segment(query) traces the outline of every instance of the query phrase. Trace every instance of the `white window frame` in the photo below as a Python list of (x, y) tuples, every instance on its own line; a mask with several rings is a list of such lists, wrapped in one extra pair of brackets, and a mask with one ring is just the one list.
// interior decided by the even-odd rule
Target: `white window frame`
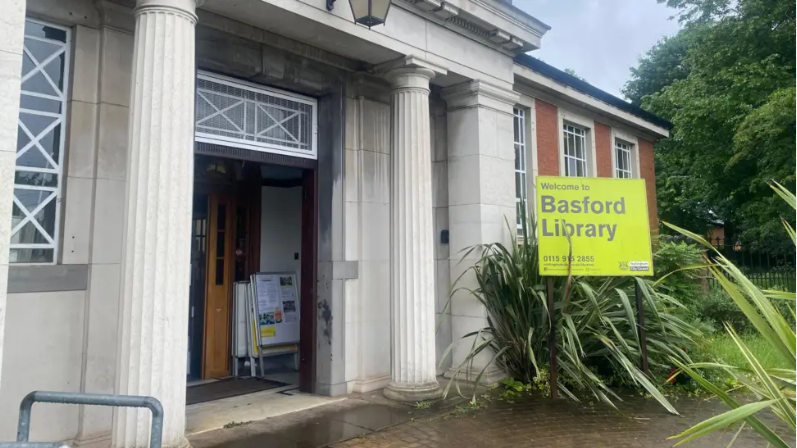
[[(56, 97), (35, 92), (29, 92), (20, 88), (20, 102), (23, 95), (61, 100), (62, 105), (60, 114), (20, 108), (19, 114), (25, 113), (29, 114), (56, 117), (55, 121), (43, 131), (31, 139), (30, 147), (25, 151), (38, 150), (38, 139), (60, 123), (61, 129), (58, 145), (60, 145), (58, 159), (54, 168), (17, 167), (15, 162), (14, 174), (18, 171), (47, 173), (57, 175), (56, 187), (34, 186), (14, 183), (13, 189), (18, 189), (53, 192), (55, 197), (41, 204), (30, 213), (12, 193), (13, 201), (26, 217), (11, 229), (10, 237), (21, 229), (27, 222), (31, 222), (44, 237), (51, 242), (44, 244), (10, 244), (9, 251), (13, 249), (53, 249), (52, 261), (46, 262), (9, 262), (15, 266), (38, 265), (54, 265), (58, 263), (60, 254), (61, 210), (62, 189), (66, 148), (65, 141), (68, 130), (67, 110), (70, 84), (71, 32), (69, 28), (26, 17), (25, 21), (65, 31), (65, 43), (35, 36), (24, 35), (24, 39), (31, 39), (45, 42), (63, 47), (64, 60), (63, 91)], [(55, 201), (54, 223), (52, 237), (32, 218), (51, 201)], [(20, 85), (39, 71), (34, 69), (20, 80)], [(23, 51), (32, 60), (36, 59), (23, 46)], [(46, 60), (48, 63), (61, 52), (59, 51)], [(45, 61), (37, 61), (37, 68), (46, 64), (40, 64)], [(25, 153), (15, 152), (17, 158)], [(41, 70), (45, 77), (49, 80), (49, 76)], [(17, 122), (22, 124), (18, 115)]]
[[(526, 189), (527, 201), (532, 200), (532, 206), (527, 208), (527, 217), (532, 220), (536, 220), (536, 212), (534, 204), (536, 203), (536, 180), (539, 173), (539, 169), (537, 157), (536, 113), (536, 100), (532, 97), (516, 91), (520, 96), (514, 108), (525, 110), (526, 116), (525, 130), (526, 134)], [(518, 235), (519, 240), (522, 239), (522, 235)]]
[(564, 177), (566, 163), (564, 134), (566, 125), (583, 129), (585, 133), (584, 139), (585, 143), (586, 173), (586, 177), (595, 177), (597, 172), (596, 165), (596, 152), (594, 140), (594, 133), (595, 125), (594, 120), (572, 112), (559, 108), (558, 121), (559, 168), (560, 176)]
[[(516, 210), (519, 210), (518, 204), (523, 201), (523, 208), (528, 219), (529, 216), (529, 209), (528, 205), (529, 193), (528, 158), (529, 160), (528, 141), (528, 118), (529, 112), (525, 107), (513, 107), (513, 149), (515, 150), (515, 198)], [(524, 197), (517, 197), (518, 186), (517, 182), (519, 174), (522, 184), (521, 193)], [(518, 230), (522, 229), (521, 217), (519, 213), (516, 217), (516, 224)], [(519, 135), (514, 132), (516, 128), (519, 130)], [(520, 161), (518, 161), (518, 154), (520, 154)]]
[(640, 178), (640, 171), (638, 151), (639, 146), (637, 137), (629, 133), (619, 129), (612, 128), (611, 137), (611, 141), (612, 173), (612, 177), (617, 178), (617, 169), (616, 150), (618, 141), (630, 145), (630, 149), (631, 161), (630, 165), (631, 171), (631, 178), (636, 179)]
[[(198, 71), (197, 79), (228, 85), (232, 87), (251, 91), (256, 93), (284, 99), (291, 101), (310, 105), (312, 109), (313, 123), (311, 131), (310, 151), (293, 150), (263, 142), (254, 142), (241, 139), (203, 132), (196, 128), (194, 141), (253, 150), (263, 152), (279, 154), (303, 158), (317, 159), (318, 101), (313, 98), (289, 92), (204, 71)], [(198, 88), (195, 98), (199, 95), (200, 90)]]

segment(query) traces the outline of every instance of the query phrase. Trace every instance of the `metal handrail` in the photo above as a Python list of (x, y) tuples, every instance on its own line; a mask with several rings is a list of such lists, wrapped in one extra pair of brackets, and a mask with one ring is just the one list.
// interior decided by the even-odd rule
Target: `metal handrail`
[(150, 437), (150, 448), (161, 448), (164, 412), (161, 403), (155, 397), (142, 396), (95, 394), (48, 391), (34, 391), (25, 396), (20, 405), (19, 420), (17, 434), (17, 441), (12, 443), (0, 443), (0, 448), (68, 448), (68, 445), (62, 442), (51, 443), (33, 442), (28, 442), (30, 429), (32, 407), (35, 402), (48, 403), (124, 407), (147, 408), (152, 412), (152, 421)]

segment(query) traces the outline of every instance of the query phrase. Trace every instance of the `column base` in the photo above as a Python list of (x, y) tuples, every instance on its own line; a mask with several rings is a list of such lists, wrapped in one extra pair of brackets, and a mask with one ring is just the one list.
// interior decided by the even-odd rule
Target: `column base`
[(191, 444), (185, 436), (184, 436), (180, 438), (180, 440), (175, 444), (167, 444), (169, 445), (163, 444), (164, 448), (192, 448)]
[(79, 436), (72, 442), (72, 446), (76, 448), (108, 448), (111, 444), (111, 434), (110, 430), (105, 432), (91, 437)]
[(413, 403), (430, 400), (435, 400), (441, 398), (443, 391), (437, 381), (429, 383), (415, 384), (398, 383), (390, 382), (383, 391), (384, 396), (389, 399), (401, 402), (409, 402)]

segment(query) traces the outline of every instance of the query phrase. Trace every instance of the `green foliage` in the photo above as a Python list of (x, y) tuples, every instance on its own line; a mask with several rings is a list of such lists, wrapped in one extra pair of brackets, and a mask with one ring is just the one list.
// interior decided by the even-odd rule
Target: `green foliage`
[[(706, 340), (705, 349), (708, 356), (707, 361), (719, 362), (724, 364), (740, 366), (746, 364), (746, 360), (733, 339), (726, 333), (720, 333)], [(755, 332), (740, 336), (742, 340), (758, 361), (765, 369), (782, 368), (786, 368), (790, 367), (774, 348), (762, 337)], [(694, 360), (698, 356), (693, 356)]]
[[(473, 289), (461, 286), (452, 291), (452, 300), (472, 300), (474, 296), (486, 308), (488, 315), (486, 327), (464, 336), (465, 341), (454, 342), (471, 344), (469, 354), (462, 364), (454, 367), (454, 377), (445, 390), (446, 395), (460, 377), (478, 383), (484, 371), (473, 373), (474, 359), (488, 359), (521, 384), (545, 384), (549, 364), (549, 339), (551, 320), (556, 325), (556, 338), (559, 392), (575, 400), (576, 394), (587, 393), (612, 406), (618, 397), (602, 377), (612, 375), (621, 383), (644, 389), (672, 413), (677, 412), (653, 383), (663, 383), (663, 378), (649, 380), (637, 367), (640, 363), (639, 335), (635, 321), (635, 308), (631, 303), (634, 286), (639, 285), (643, 294), (648, 346), (652, 369), (665, 370), (670, 364), (668, 359), (673, 356), (687, 363), (689, 359), (681, 348), (690, 346), (701, 334), (673, 313), (674, 308), (682, 306), (675, 299), (654, 289), (650, 281), (632, 277), (597, 278), (577, 277), (557, 277), (554, 282), (554, 303), (555, 317), (551, 319), (546, 298), (546, 287), (538, 269), (538, 254), (534, 229), (529, 230), (524, 225), (522, 242), (515, 241), (508, 247), (498, 243), (476, 246), (468, 249), (463, 258), (475, 252), (480, 258), (455, 284), (474, 284)], [(453, 345), (442, 355), (445, 361)]]
[(718, 330), (723, 330), (725, 322), (730, 325), (738, 332), (745, 333), (754, 330), (745, 315), (725, 291), (720, 288), (713, 288), (705, 295), (695, 302), (693, 310), (695, 315), (700, 319), (712, 325), (712, 327)]
[(431, 402), (427, 400), (423, 400), (425, 401), (416, 402), (414, 406), (416, 410), (422, 410), (429, 409), (431, 405)]
[[(737, 425), (749, 425), (770, 444), (777, 447), (789, 447), (786, 442), (754, 415), (766, 408), (795, 430), (797, 410), (795, 383), (797, 376), (796, 336), (793, 323), (773, 304), (773, 300), (787, 301), (793, 319), (795, 293), (764, 291), (747, 278), (741, 270), (718, 252), (715, 261), (709, 269), (713, 276), (743, 313), (760, 337), (758, 351), (729, 325), (725, 325), (728, 335), (736, 347), (736, 357), (730, 356), (725, 348), (721, 361), (687, 364), (673, 357), (673, 362), (684, 372), (710, 392), (725, 402), (731, 409), (727, 412), (704, 421), (673, 437), (681, 439), (678, 445), (718, 430)], [(757, 398), (755, 402), (742, 405), (725, 391), (707, 378), (704, 370), (714, 370), (713, 374), (721, 373), (729, 380), (738, 384)], [(793, 210), (797, 208), (795, 196), (779, 184), (775, 184), (773, 188)], [(710, 244), (696, 234), (674, 226), (669, 226), (710, 249)], [(789, 223), (783, 222), (794, 244), (794, 229)], [(760, 354), (761, 343), (769, 348), (765, 357)]]
[[(700, 234), (712, 223), (723, 222), (728, 234), (749, 244), (774, 239), (780, 234), (777, 218), (788, 213), (782, 202), (773, 200), (766, 183), (775, 180), (794, 192), (795, 184), (795, 2), (790, 0), (666, 0), (667, 5), (677, 8), (684, 27), (678, 34), (657, 44), (640, 61), (624, 91), (633, 102), (673, 123), (671, 138), (659, 142), (656, 147), (656, 161), (658, 203), (661, 219), (691, 229)], [(794, 224), (794, 213), (789, 221)]]
[(687, 307), (691, 306), (701, 293), (701, 278), (705, 276), (704, 270), (693, 269), (693, 267), (704, 264), (704, 250), (696, 245), (664, 237), (660, 242), (654, 256), (654, 263), (656, 278), (661, 280), (657, 285), (660, 291), (676, 298)]
[(663, 38), (650, 49), (639, 61), (639, 66), (631, 68), (631, 78), (622, 89), (623, 95), (634, 105), (641, 106), (643, 97), (660, 91), (677, 80), (685, 79), (690, 71), (681, 63), (687, 54), (690, 32), (685, 30), (673, 36)]

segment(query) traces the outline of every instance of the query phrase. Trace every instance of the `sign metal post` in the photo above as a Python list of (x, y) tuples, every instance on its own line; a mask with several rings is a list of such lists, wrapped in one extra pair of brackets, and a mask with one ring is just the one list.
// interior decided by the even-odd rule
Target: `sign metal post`
[(556, 400), (559, 396), (558, 389), (558, 374), (557, 357), (556, 334), (556, 323), (554, 299), (554, 292), (553, 277), (550, 276), (546, 277), (547, 283), (547, 304), (550, 323), (549, 345), (550, 363), (550, 380), (551, 398)]
[(642, 370), (646, 377), (650, 377), (649, 372), (649, 368), (647, 346), (644, 313), (641, 288), (638, 280), (635, 284), (635, 294), (637, 313), (637, 320), (640, 342), (641, 366)]

